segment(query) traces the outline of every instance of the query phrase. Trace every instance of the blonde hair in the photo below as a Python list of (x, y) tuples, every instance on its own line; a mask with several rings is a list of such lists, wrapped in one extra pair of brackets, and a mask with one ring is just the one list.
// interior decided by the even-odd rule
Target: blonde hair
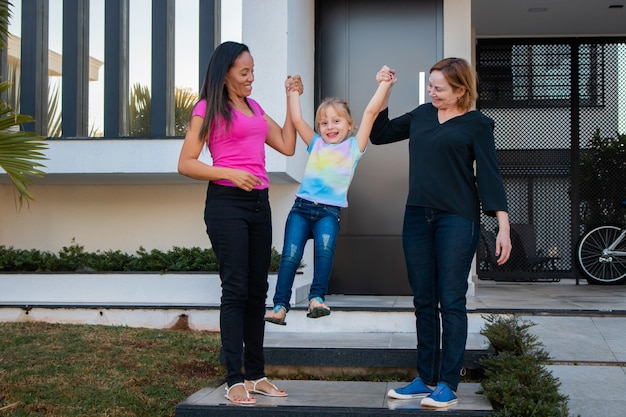
[(465, 59), (459, 58), (446, 58), (436, 63), (429, 72), (437, 71), (441, 72), (454, 91), (464, 88), (465, 90), (464, 94), (458, 99), (458, 107), (463, 110), (468, 111), (474, 107), (478, 96), (476, 84), (476, 76), (470, 65)]
[(348, 137), (354, 135), (354, 121), (351, 115), (349, 107), (346, 101), (342, 99), (335, 97), (330, 97), (324, 99), (318, 106), (316, 113), (315, 120), (315, 124), (314, 129), (319, 135), (320, 131), (320, 120), (326, 116), (326, 110), (331, 107), (341, 116), (345, 118), (352, 127), (348, 133)]

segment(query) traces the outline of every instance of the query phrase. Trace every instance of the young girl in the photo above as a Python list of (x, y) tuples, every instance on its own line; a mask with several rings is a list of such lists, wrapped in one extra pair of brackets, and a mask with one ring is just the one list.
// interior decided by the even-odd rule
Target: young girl
[[(290, 91), (288, 101), (289, 111), (296, 130), (308, 147), (309, 156), (302, 182), (286, 222), (284, 243), (276, 287), (273, 310), (265, 315), (265, 321), (285, 326), (285, 317), (291, 306), (289, 302), (296, 271), (301, 261), (305, 244), (310, 237), (314, 239), (314, 274), (309, 294), (308, 318), (317, 318), (330, 315), (330, 308), (324, 303), (333, 263), (337, 236), (339, 231), (341, 207), (348, 207), (347, 194), (357, 163), (364, 153), (373, 123), (386, 100), (389, 89), (396, 81), (392, 78), (381, 83), (365, 109), (358, 132), (354, 136), (354, 123), (347, 102), (337, 98), (327, 98), (318, 107), (315, 120), (315, 131), (303, 120), (298, 91)], [(386, 65), (382, 70), (391, 71)]]

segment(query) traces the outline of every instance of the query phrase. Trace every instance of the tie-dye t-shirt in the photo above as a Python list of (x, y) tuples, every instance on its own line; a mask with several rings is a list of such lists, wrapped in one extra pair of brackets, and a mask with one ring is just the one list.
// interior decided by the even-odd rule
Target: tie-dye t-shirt
[(350, 137), (338, 144), (327, 144), (320, 135), (316, 133), (313, 138), (308, 148), (309, 156), (302, 182), (297, 196), (309, 201), (341, 207), (348, 207), (347, 193), (358, 162), (364, 153), (360, 151), (357, 140), (355, 136)]

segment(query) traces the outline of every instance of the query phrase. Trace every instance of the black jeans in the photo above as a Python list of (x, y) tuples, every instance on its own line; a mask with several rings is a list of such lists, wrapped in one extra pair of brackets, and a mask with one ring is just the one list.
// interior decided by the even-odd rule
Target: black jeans
[(265, 376), (263, 351), (265, 303), (268, 287), (268, 271), (271, 258), (272, 227), (271, 220), (271, 213), (267, 189), (248, 192), (235, 187), (223, 186), (212, 183), (208, 186), (204, 217), (207, 231), (218, 261), (222, 290), (220, 310), (220, 328), (222, 347), (227, 369), (226, 381), (229, 387), (246, 379), (257, 379)]

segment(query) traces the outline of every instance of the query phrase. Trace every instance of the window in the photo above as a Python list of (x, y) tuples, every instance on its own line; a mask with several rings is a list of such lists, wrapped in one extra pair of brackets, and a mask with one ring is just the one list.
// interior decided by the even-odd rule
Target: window
[[(46, 0), (16, 0), (9, 38), (8, 66), (0, 76), (16, 83), (10, 92), (15, 109), (34, 118), (36, 122), (25, 124), (25, 129), (34, 131), (44, 136), (69, 138), (98, 137), (114, 138), (129, 137), (165, 138), (183, 136), (199, 83), (198, 71), (203, 71), (215, 45), (215, 20), (219, 3), (212, 0), (102, 0), (79, 1)], [(175, 32), (178, 23), (180, 40), (177, 48), (185, 53), (184, 67), (177, 66), (180, 77), (176, 79)], [(181, 16), (178, 22), (174, 20), (176, 8)]]
[[(567, 107), (571, 105), (573, 87), (572, 80), (578, 78), (578, 95), (580, 106), (589, 107), (604, 106), (604, 45), (588, 44), (576, 46), (568, 43), (540, 44), (517, 42), (496, 42), (480, 41), (477, 50), (477, 70), (479, 78), (479, 92), (480, 106), (504, 108), (511, 107), (533, 108), (542, 107)], [(576, 68), (578, 74), (573, 73)]]

